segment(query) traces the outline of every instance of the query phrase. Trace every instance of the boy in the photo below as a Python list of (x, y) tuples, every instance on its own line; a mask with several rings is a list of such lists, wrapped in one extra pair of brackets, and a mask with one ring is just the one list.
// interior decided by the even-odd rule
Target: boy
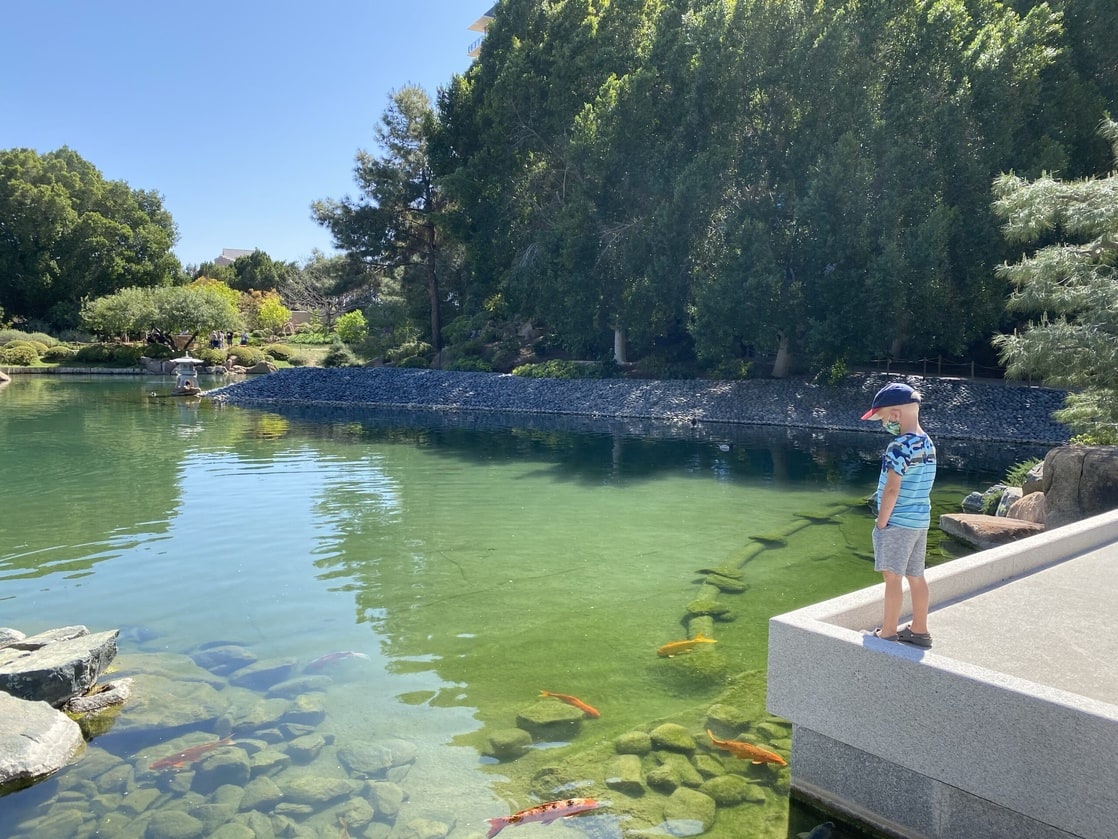
[[(929, 590), (924, 575), (927, 534), (930, 523), (930, 493), (936, 473), (936, 449), (919, 422), (920, 394), (904, 383), (891, 383), (877, 392), (870, 408), (860, 419), (879, 421), (894, 437), (885, 450), (876, 494), (877, 514), (873, 536), (875, 569), (883, 574), (885, 589), (882, 626), (874, 630), (874, 635), (885, 640), (904, 642), (929, 649), (933, 642), (928, 631)], [(902, 580), (908, 581), (913, 615), (909, 626), (897, 629), (903, 597)]]

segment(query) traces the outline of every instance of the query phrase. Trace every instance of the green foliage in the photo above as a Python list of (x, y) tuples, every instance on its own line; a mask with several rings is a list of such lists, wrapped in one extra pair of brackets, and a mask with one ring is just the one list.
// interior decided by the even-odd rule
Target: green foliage
[(66, 147), (41, 155), (27, 147), (0, 151), (0, 229), (6, 232), (0, 239), (0, 299), (9, 316), (43, 319), (64, 327), (76, 324), (77, 300), (106, 295), (129, 286), (151, 287), (181, 280), (182, 267), (171, 251), (178, 232), (157, 191), (133, 190), (125, 181), (107, 181), (94, 166)]
[(752, 372), (753, 367), (752, 362), (741, 359), (731, 359), (722, 362), (715, 366), (711, 372), (713, 378), (723, 380), (745, 380), (749, 378)]
[(845, 358), (840, 358), (833, 361), (830, 366), (822, 370), (817, 374), (816, 379), (829, 386), (836, 386), (842, 383), (850, 373)]
[(342, 343), (338, 343), (333, 345), (330, 351), (322, 360), (322, 366), (330, 368), (337, 367), (345, 367), (360, 366), (362, 362), (358, 358), (348, 346)]
[[(1000, 176), (995, 185), (995, 212), (1005, 220), (1006, 237), (1013, 241), (1040, 245), (1013, 265), (1003, 264), (998, 273), (1015, 287), (1008, 304), (1009, 311), (1033, 317), (1024, 329), (993, 339), (1011, 376), (1036, 375), (1050, 385), (1073, 389), (1055, 417), (1085, 439), (1102, 441), (1118, 439), (1118, 208), (1118, 173), (1107, 177), (1066, 182), (1047, 176), (1030, 182), (1013, 175)], [(1114, 161), (1118, 161), (1118, 123), (1107, 120), (1100, 130), (1113, 146)]]
[(425, 362), (423, 366), (427, 366), (427, 360), (433, 351), (431, 345), (423, 341), (417, 340), (411, 340), (391, 348), (385, 354), (386, 361), (402, 366), (416, 366), (402, 363), (414, 357), (423, 357)]
[(27, 343), (15, 342), (10, 342), (0, 348), (0, 364), (19, 366), (30, 366), (36, 364), (39, 360), (39, 356), (34, 347)]
[[(273, 343), (267, 345), (262, 348), (264, 353), (268, 356), (276, 360), (285, 361), (289, 361), (291, 357), (296, 351), (293, 347), (280, 343)], [(234, 353), (240, 348), (234, 348)]]
[(335, 331), (339, 339), (344, 343), (350, 345), (358, 344), (368, 336), (369, 332), (368, 324), (364, 315), (359, 309), (342, 315), (337, 320), (335, 324)]
[(247, 345), (245, 346), (236, 346), (229, 349), (227, 355), (236, 357), (236, 362), (239, 366), (250, 367), (266, 360), (265, 352), (259, 348)]
[(401, 368), (427, 369), (430, 365), (427, 359), (420, 355), (414, 355), (403, 359), (395, 364)]
[(73, 357), (74, 361), (88, 363), (96, 364), (108, 362), (113, 359), (113, 350), (111, 345), (98, 343), (84, 345), (78, 348)]
[(1033, 458), (1022, 461), (1016, 463), (1008, 469), (1003, 480), (1004, 484), (1010, 487), (1021, 487), (1025, 482), (1028, 472), (1043, 461), (1038, 458)]
[(58, 343), (48, 348), (42, 356), (43, 361), (55, 363), (65, 362), (74, 357), (76, 350), (69, 345)]
[(208, 281), (197, 281), (189, 287), (127, 288), (113, 294), (87, 301), (82, 305), (81, 318), (85, 325), (96, 334), (108, 337), (117, 336), (124, 337), (141, 335), (155, 329), (167, 334), (183, 333), (198, 335), (217, 330), (223, 332), (240, 330), (242, 319), (235, 302), (239, 297), (238, 293), (219, 283)]
[(452, 361), (445, 365), (444, 369), (452, 371), (463, 372), (493, 372), (493, 367), (489, 362), (482, 358), (475, 356), (463, 356)]
[(228, 354), (226, 350), (207, 346), (192, 349), (192, 356), (197, 358), (203, 362), (205, 366), (223, 365), (227, 362)]
[(540, 363), (533, 363), (518, 366), (511, 371), (513, 375), (529, 378), (581, 379), (597, 379), (610, 377), (601, 363), (589, 363), (558, 359), (553, 359)]
[(27, 336), (27, 339), (44, 345), (49, 348), (59, 344), (59, 340), (51, 335), (41, 332), (34, 332)]
[(996, 514), (998, 507), (1006, 489), (1005, 486), (997, 485), (984, 492), (982, 498), (982, 514), (992, 516)]
[(287, 343), (299, 345), (308, 345), (315, 346), (330, 345), (334, 343), (334, 337), (332, 334), (312, 329), (300, 330), (285, 339)]
[(270, 294), (262, 299), (254, 314), (255, 325), (269, 335), (275, 335), (281, 332), (286, 324), (291, 320), (291, 310), (284, 305), (278, 295)]

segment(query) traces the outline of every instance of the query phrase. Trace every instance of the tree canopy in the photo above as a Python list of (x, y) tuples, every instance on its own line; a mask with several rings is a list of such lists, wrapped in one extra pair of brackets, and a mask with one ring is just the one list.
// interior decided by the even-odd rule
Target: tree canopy
[(81, 299), (109, 294), (123, 288), (165, 285), (182, 279), (182, 267), (170, 250), (177, 239), (176, 227), (157, 192), (132, 189), (124, 181), (110, 181), (73, 150), (66, 147), (41, 155), (30, 149), (0, 150), (0, 305), (9, 317), (40, 320), (60, 327), (76, 325)]
[(824, 0), (684, 0), (502, 0), (475, 64), (441, 91), (431, 156), (470, 255), (476, 300), (500, 295), (520, 317), (542, 322), (577, 352), (601, 352), (623, 332), (641, 355), (675, 343), (712, 364), (753, 349), (816, 364), (902, 354), (955, 354), (986, 342), (1004, 321), (1004, 288), (993, 270), (1008, 254), (990, 206), (990, 182), (1008, 169), (1036, 175), (1055, 162), (1067, 173), (1083, 172), (1098, 152), (1079, 126), (1098, 119), (1114, 89), (1113, 55), (1097, 30), (1083, 43), (1070, 35), (1096, 26), (1118, 38), (1115, 13), (1094, 3), (1062, 2), (1066, 17), (1048, 4), (986, 0)]

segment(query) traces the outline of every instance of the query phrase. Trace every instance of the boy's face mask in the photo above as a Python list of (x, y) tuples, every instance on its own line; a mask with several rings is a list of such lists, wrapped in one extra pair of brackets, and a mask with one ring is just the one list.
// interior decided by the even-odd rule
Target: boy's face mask
[(882, 419), (881, 424), (886, 431), (894, 436), (900, 435), (901, 430), (901, 425), (898, 420), (886, 419)]

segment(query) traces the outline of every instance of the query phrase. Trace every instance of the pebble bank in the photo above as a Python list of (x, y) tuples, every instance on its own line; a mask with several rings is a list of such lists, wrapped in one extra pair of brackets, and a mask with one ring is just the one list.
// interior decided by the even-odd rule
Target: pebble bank
[(880, 387), (892, 381), (905, 381), (923, 394), (922, 424), (934, 438), (1060, 445), (1070, 439), (1068, 429), (1052, 419), (1051, 413), (1062, 406), (1066, 392), (1049, 388), (953, 378), (930, 378), (882, 374), (853, 374), (837, 385), (820, 384), (804, 379), (730, 381), (598, 379), (571, 380), (526, 378), (503, 374), (384, 368), (292, 368), (235, 382), (204, 394), (220, 402), (249, 405), (310, 405), (558, 415), (611, 419), (634, 419), (681, 425), (715, 423), (845, 431), (875, 430), (859, 419)]

